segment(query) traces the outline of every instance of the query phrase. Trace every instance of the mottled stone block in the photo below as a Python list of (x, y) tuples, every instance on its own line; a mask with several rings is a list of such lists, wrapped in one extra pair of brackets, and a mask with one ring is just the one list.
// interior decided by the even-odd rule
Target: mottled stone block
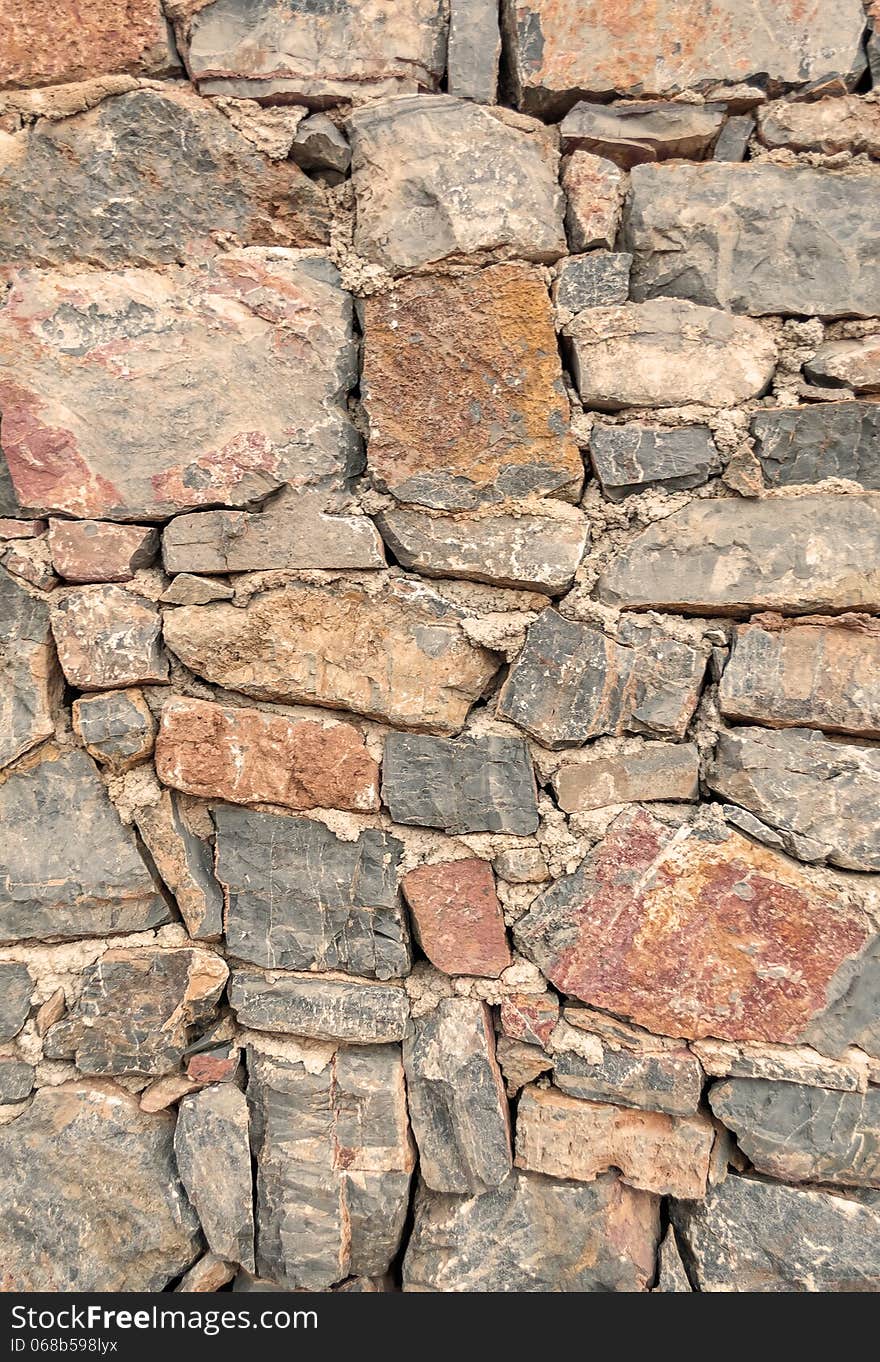
[(560, 807), (567, 813), (576, 813), (618, 804), (659, 801), (694, 801), (699, 796), (699, 751), (693, 743), (674, 744), (655, 742), (625, 753), (604, 755), (586, 753), (561, 764), (553, 778), (553, 786)]
[(184, 572), (174, 577), (170, 585), (160, 596), (160, 603), (178, 605), (199, 605), (218, 600), (232, 599), (234, 595), (233, 589), (224, 583), (210, 578)]
[(595, 628), (568, 619), (548, 609), (529, 627), (525, 647), (514, 664), (498, 697), (497, 715), (511, 720), (547, 747), (558, 748), (577, 745), (605, 733), (639, 732), (682, 738), (696, 704), (705, 667), (705, 658), (698, 650), (673, 638), (652, 624), (631, 617), (622, 620), (616, 641)]
[(758, 315), (872, 316), (880, 310), (880, 260), (874, 247), (880, 226), (876, 173), (841, 175), (833, 171), (761, 163), (681, 165), (635, 167), (623, 234), (626, 249), (634, 253), (631, 293), (636, 301), (663, 295), (687, 299), (695, 303)]
[(561, 165), (561, 182), (565, 195), (565, 225), (569, 246), (572, 251), (587, 251), (597, 247), (613, 248), (621, 222), (626, 186), (626, 178), (612, 161), (587, 151), (576, 150), (564, 158)]
[(755, 452), (760, 462), (766, 484), (775, 487), (819, 482), (826, 478), (844, 478), (869, 490), (880, 489), (880, 405), (869, 402), (831, 402), (792, 408), (779, 408), (756, 413), (751, 422), (751, 430), (755, 440)]
[(380, 984), (354, 979), (286, 973), (261, 973), (254, 970), (236, 969), (231, 978), (229, 998), (240, 1024), (255, 1030), (288, 1034), (336, 1042), (384, 1044), (403, 1040), (409, 1016), (409, 1000), (403, 988), (392, 984)]
[(142, 931), (168, 921), (170, 914), (137, 850), (135, 841), (111, 804), (93, 763), (83, 752), (75, 751), (63, 756), (50, 752), (39, 764), (10, 776), (0, 787), (0, 821), (4, 829), (0, 858), (0, 940), (11, 941), (44, 938), (58, 940)]
[(559, 265), (552, 292), (553, 300), (561, 320), (568, 320), (584, 308), (617, 305), (627, 302), (631, 257), (627, 252), (593, 251), (585, 255), (568, 257)]
[(226, 894), (226, 943), (232, 956), (267, 968), (337, 970), (366, 977), (385, 979), (407, 974), (410, 963), (408, 934), (397, 891), (397, 867), (401, 843), (377, 829), (365, 829), (355, 842), (340, 840), (320, 822), (283, 815), (265, 814), (222, 805), (212, 811), (217, 833), (216, 872)]
[(49, 608), (44, 602), (32, 596), (7, 572), (0, 569), (0, 628), (6, 645), (0, 667), (0, 768), (6, 766), (54, 732), (53, 707), (60, 698), (61, 680), (51, 634)]
[[(809, 1028), (854, 979), (873, 977), (865, 951), (875, 939), (875, 929), (850, 883), (816, 883), (793, 862), (734, 833), (726, 835), (664, 825), (641, 809), (620, 814), (604, 839), (573, 874), (564, 876), (534, 901), (513, 928), (516, 945), (563, 992), (664, 1035), (793, 1043), (808, 1039)], [(837, 1020), (853, 1044), (859, 1029), (859, 1008), (850, 1006)]]
[(595, 1064), (575, 1053), (561, 1052), (554, 1057), (554, 1084), (569, 1096), (592, 1102), (609, 1102), (617, 1105), (682, 1116), (694, 1115), (700, 1104), (703, 1076), (699, 1061), (683, 1046), (676, 1050), (660, 1050), (654, 1053), (630, 1051), (603, 1046), (603, 1060)]
[(389, 733), (385, 745), (382, 779), (382, 798), (396, 823), (439, 828), (453, 835), (471, 832), (502, 832), (525, 836), (535, 833), (538, 823), (535, 781), (527, 746), (519, 739), (495, 736), (449, 740), (425, 736)]
[(711, 150), (724, 122), (724, 107), (720, 105), (653, 102), (637, 102), (608, 105), (579, 102), (569, 111), (559, 127), (564, 151), (584, 150), (607, 158), (625, 169), (641, 163), (673, 159), (704, 160)]
[(120, 771), (125, 770), (150, 756), (153, 750), (156, 726), (152, 713), (142, 692), (135, 688), (83, 696), (72, 704), (72, 719), (74, 730), (91, 756), (101, 764)]
[(500, 1186), (509, 1175), (512, 1164), (509, 1115), (502, 1079), (495, 1057), (494, 1038), (489, 1010), (483, 1003), (461, 998), (442, 999), (434, 1010), (415, 1019), (403, 1047), (410, 1117), (419, 1152), (421, 1176), (432, 1190), (475, 1195)]
[(681, 1256), (674, 1228), (670, 1225), (659, 1248), (658, 1261), (657, 1283), (653, 1288), (653, 1292), (668, 1293), (689, 1293), (693, 1290)]
[(479, 857), (417, 866), (403, 877), (401, 886), (412, 916), (414, 934), (426, 956), (436, 968), (446, 973), (497, 978), (511, 962), (502, 909), (497, 895), (491, 865)]
[(531, 493), (577, 496), (583, 477), (583, 464), (569, 430), (570, 417), (547, 289), (538, 271), (523, 264), (507, 264), (461, 277), (431, 276), (411, 279), (366, 300), (362, 394), (369, 423), (368, 466), (380, 485), (400, 500), (442, 510), (462, 510), (514, 500)]
[(710, 430), (704, 426), (687, 426), (676, 428), (654, 427), (633, 423), (612, 427), (598, 422), (593, 425), (590, 436), (590, 456), (605, 495), (612, 501), (619, 501), (631, 494), (656, 486), (669, 491), (685, 489), (701, 485), (720, 469), (720, 460)]
[(49, 523), (49, 544), (54, 570), (63, 579), (76, 583), (124, 582), (132, 579), (138, 569), (150, 566), (158, 555), (159, 541), (157, 530), (143, 526), (121, 525), (92, 520), (74, 521), (51, 519)]
[(880, 335), (873, 335), (860, 339), (833, 340), (823, 343), (804, 367), (805, 374), (814, 383), (831, 387), (841, 386), (852, 389), (857, 394), (865, 393), (874, 394), (880, 392)]
[(228, 1083), (209, 1087), (184, 1097), (180, 1105), (174, 1139), (174, 1148), (180, 1176), (190, 1201), (197, 1212), (210, 1250), (221, 1258), (254, 1270), (254, 1231), (251, 1158), (247, 1099), (239, 1089)]
[(692, 1042), (690, 1048), (697, 1057), (706, 1073), (714, 1077), (757, 1078), (784, 1083), (799, 1084), (838, 1091), (859, 1092), (866, 1090), (871, 1066), (869, 1057), (861, 1050), (849, 1049), (843, 1059), (828, 1058), (809, 1046), (788, 1046), (746, 1043), (734, 1043), (704, 1039)]
[(598, 584), (602, 601), (624, 608), (650, 608), (696, 614), (747, 615), (763, 609), (802, 613), (825, 610), (880, 609), (880, 570), (877, 566), (877, 551), (880, 540), (880, 497), (866, 496), (808, 496), (785, 500), (755, 501), (736, 498), (694, 502), (642, 532), (614, 558)]
[(135, 826), (161, 879), (173, 896), (189, 935), (196, 940), (218, 940), (223, 934), (223, 894), (213, 874), (213, 853), (210, 844), (197, 835), (190, 824), (188, 813), (177, 794), (162, 790), (156, 803), (143, 804), (135, 812)]
[(34, 984), (27, 967), (23, 962), (0, 962), (0, 1041), (7, 1041), (13, 1038), (21, 1029), (30, 1012), (30, 1002)]
[(12, 1056), (2, 1056), (0, 1060), (0, 1105), (13, 1105), (25, 1101), (30, 1095), (34, 1086), (35, 1071), (33, 1065)]
[(8, 0), (0, 17), (0, 88), (29, 88), (83, 80), (119, 72), (150, 76), (169, 74), (180, 65), (159, 0), (103, 0), (100, 6), (85, 10), (74, 0)]
[(829, 155), (847, 151), (853, 155), (866, 154), (876, 158), (880, 155), (880, 108), (852, 94), (835, 99), (804, 102), (780, 101), (759, 107), (757, 111), (758, 135), (760, 141), (769, 148), (786, 148), (796, 152), (813, 151)]
[(161, 616), (155, 606), (116, 585), (82, 587), (66, 595), (52, 608), (50, 621), (61, 667), (69, 684), (85, 691), (121, 688), (168, 681), (168, 660), (161, 645)]
[(503, 1033), (507, 1036), (533, 1046), (546, 1046), (559, 1020), (559, 1001), (555, 994), (549, 991), (541, 994), (522, 994), (504, 995), (500, 1007), (500, 1021)]

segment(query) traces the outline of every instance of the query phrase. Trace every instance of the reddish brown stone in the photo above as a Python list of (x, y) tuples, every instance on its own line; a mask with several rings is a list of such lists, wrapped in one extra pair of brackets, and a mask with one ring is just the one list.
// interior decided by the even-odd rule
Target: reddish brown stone
[(188, 1078), (197, 1083), (205, 1084), (229, 1081), (238, 1069), (241, 1053), (237, 1047), (220, 1052), (210, 1051), (195, 1054), (187, 1061), (186, 1070)]
[(159, 0), (102, 0), (96, 5), (84, 5), (78, 0), (5, 0), (0, 11), (0, 88), (23, 88), (78, 81), (110, 73), (160, 74), (179, 66)]
[(511, 962), (502, 913), (489, 863), (478, 858), (420, 866), (404, 875), (402, 887), (412, 913), (415, 932), (422, 949), (435, 966), (447, 974), (497, 977)]
[(138, 569), (152, 564), (158, 552), (159, 543), (157, 531), (149, 526), (121, 525), (91, 520), (75, 521), (52, 519), (49, 523), (49, 543), (53, 565), (59, 576), (71, 582), (82, 583), (120, 582), (130, 580)]
[(0, 517), (0, 539), (5, 540), (31, 539), (44, 534), (47, 528), (47, 522), (43, 520), (24, 520), (12, 518)]
[(271, 803), (298, 810), (323, 807), (365, 811), (379, 808), (378, 764), (368, 753), (361, 735), (351, 725), (292, 720), (286, 717), (243, 708), (229, 708), (190, 698), (174, 698), (163, 707), (156, 747), (156, 772), (166, 785), (208, 799), (219, 798), (238, 804)]
[(694, 827), (673, 828), (640, 810), (622, 813), (602, 842), (572, 875), (566, 876), (535, 901), (513, 930), (518, 946), (559, 989), (594, 1006), (629, 1018), (655, 1032), (674, 1036), (795, 1043), (841, 990), (875, 933), (848, 880), (841, 880), (838, 892), (807, 877), (797, 864), (734, 833), (709, 833)]
[(500, 1013), (502, 1031), (506, 1036), (533, 1046), (547, 1044), (559, 1018), (559, 999), (550, 992), (541, 994), (518, 994), (505, 997), (501, 1002)]

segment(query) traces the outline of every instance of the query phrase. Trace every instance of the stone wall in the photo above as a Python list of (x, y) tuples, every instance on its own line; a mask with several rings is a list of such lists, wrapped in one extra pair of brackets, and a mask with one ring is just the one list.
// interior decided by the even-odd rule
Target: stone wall
[(6, 0), (0, 20), (0, 614), (7, 647), (0, 671), (0, 1251), (4, 1287), (14, 1290), (664, 1291), (873, 1290), (880, 1288), (880, 175), (880, 48), (861, 0), (501, 0), (390, 0), (164, 0)]

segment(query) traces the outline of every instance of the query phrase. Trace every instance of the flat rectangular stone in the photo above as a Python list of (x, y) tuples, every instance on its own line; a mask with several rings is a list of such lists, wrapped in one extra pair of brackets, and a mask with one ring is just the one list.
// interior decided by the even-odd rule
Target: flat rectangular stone
[(880, 225), (880, 176), (875, 171), (853, 174), (752, 162), (743, 165), (731, 164), (636, 166), (623, 230), (625, 248), (634, 254), (631, 294), (638, 301), (665, 295), (754, 315), (872, 316), (880, 312), (880, 261), (873, 247)]
[(719, 701), (722, 714), (731, 721), (764, 723), (775, 728), (806, 727), (867, 738), (880, 738), (880, 624), (868, 617), (816, 618), (788, 621), (774, 615), (763, 615), (737, 629), (733, 651), (720, 682)]
[(232, 972), (228, 998), (240, 1025), (254, 1030), (296, 1035), (330, 1041), (362, 1044), (401, 1041), (405, 1034), (409, 1017), (409, 999), (403, 988), (392, 984), (378, 984), (355, 979), (238, 969)]
[(625, 609), (655, 608), (675, 612), (743, 616), (762, 609), (799, 613), (827, 610), (880, 610), (880, 496), (807, 496), (783, 500), (745, 500), (737, 498), (696, 501), (643, 531), (614, 558), (598, 582), (601, 600)]
[(757, 108), (758, 138), (768, 148), (785, 148), (795, 151), (814, 151), (829, 155), (844, 152), (880, 157), (880, 110), (877, 105), (854, 95), (845, 95), (836, 99), (803, 102), (779, 101)]
[(497, 715), (511, 720), (544, 745), (553, 748), (575, 746), (602, 734), (634, 732), (682, 738), (696, 704), (705, 667), (705, 657), (697, 650), (636, 617), (625, 617), (619, 624), (617, 641), (592, 627), (569, 620), (554, 610), (546, 610), (528, 630), (525, 647), (512, 667), (498, 698)]
[(520, 1095), (516, 1125), (516, 1166), (551, 1176), (589, 1182), (612, 1168), (619, 1170), (624, 1183), (659, 1195), (698, 1198), (706, 1194), (711, 1155), (716, 1136), (715, 1127), (706, 1115), (673, 1116), (658, 1112), (639, 1111), (602, 1103), (580, 1101), (550, 1089), (528, 1087)]
[(659, 801), (694, 801), (699, 796), (699, 751), (693, 743), (658, 743), (645, 743), (640, 748), (618, 755), (578, 754), (577, 759), (563, 761), (553, 777), (553, 786), (560, 806), (566, 813), (576, 813), (618, 804)]
[(450, 95), (473, 100), (482, 104), (492, 104), (496, 101), (501, 51), (501, 38), (497, 0), (450, 0), (450, 12), (447, 65), (447, 88)]
[(594, 251), (582, 256), (569, 256), (558, 266), (552, 294), (557, 313), (563, 322), (587, 307), (616, 305), (627, 302), (631, 256), (626, 252)]
[(868, 1056), (856, 1048), (849, 1049), (843, 1059), (828, 1058), (809, 1046), (785, 1046), (769, 1044), (732, 1043), (709, 1039), (691, 1041), (690, 1047), (707, 1074), (714, 1077), (755, 1078), (849, 1092), (866, 1092), (872, 1064)]
[(826, 478), (843, 478), (869, 490), (880, 489), (880, 405), (870, 402), (830, 402), (799, 407), (772, 409), (756, 413), (751, 422), (751, 430), (755, 440), (755, 453), (761, 465), (766, 483), (775, 487), (819, 482)]
[(102, 0), (102, 4), (85, 10), (74, 0), (7, 0), (0, 15), (0, 88), (29, 88), (83, 80), (119, 71), (150, 76), (168, 74), (180, 65), (159, 0)]
[(452, 740), (390, 732), (386, 738), (382, 776), (382, 798), (395, 822), (415, 826), (438, 827), (452, 835), (474, 832), (503, 832), (521, 836), (532, 835), (538, 828), (538, 815), (535, 781), (527, 746), (520, 739), (496, 736)]
[(367, 811), (379, 808), (379, 764), (369, 755), (362, 736), (352, 725), (292, 719), (247, 708), (227, 708), (205, 701), (175, 696), (163, 705), (156, 746), (156, 771), (163, 784), (206, 799), (222, 799), (238, 804), (269, 803), (299, 810), (320, 807)]
[(644, 162), (662, 161), (673, 158), (700, 160), (707, 158), (724, 122), (724, 107), (720, 105), (679, 103), (637, 102), (608, 105), (579, 102), (568, 113), (560, 125), (563, 151), (584, 150), (606, 157), (626, 169)]
[(158, 555), (159, 539), (155, 529), (146, 526), (120, 525), (97, 521), (69, 521), (53, 519), (49, 523), (49, 545), (54, 569), (59, 576), (73, 583), (106, 582), (119, 582), (131, 580), (138, 569), (150, 566)]
[(231, 956), (266, 968), (337, 970), (365, 977), (385, 979), (406, 975), (410, 966), (408, 934), (397, 891), (397, 865), (401, 847), (397, 840), (375, 829), (365, 829), (355, 842), (343, 842), (319, 822), (283, 815), (259, 813), (220, 804), (212, 811), (217, 833), (216, 872), (226, 894), (226, 943)]
[(610, 1102), (620, 1106), (638, 1108), (680, 1116), (695, 1114), (700, 1104), (703, 1076), (699, 1061), (685, 1048), (648, 1054), (613, 1049), (605, 1045), (601, 1062), (594, 1064), (577, 1054), (563, 1052), (554, 1056), (553, 1084), (569, 1096), (593, 1102)]
[(158, 609), (151, 603), (115, 585), (94, 585), (73, 590), (58, 601), (51, 612), (50, 621), (60, 664), (68, 683), (84, 691), (116, 689), (144, 684), (168, 684), (168, 658), (161, 644), (162, 621)]
[(699, 486), (720, 469), (720, 459), (709, 428), (704, 426), (654, 427), (632, 423), (613, 427), (596, 421), (590, 432), (590, 456), (605, 495), (612, 501), (620, 501), (630, 494), (655, 486), (672, 491)]

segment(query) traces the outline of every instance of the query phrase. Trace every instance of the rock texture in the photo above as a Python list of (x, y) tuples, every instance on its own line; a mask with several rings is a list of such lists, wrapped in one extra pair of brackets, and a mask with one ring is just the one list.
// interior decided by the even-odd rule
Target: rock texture
[(117, 72), (150, 75), (168, 74), (180, 67), (159, 0), (109, 0), (98, 10), (83, 12), (74, 0), (50, 3), (45, 0), (12, 0), (0, 17), (0, 51), (4, 55), (0, 88), (38, 87), (87, 79)]
[(153, 750), (156, 730), (155, 721), (142, 691), (136, 688), (83, 696), (72, 704), (72, 715), (74, 729), (88, 752), (98, 763), (118, 771), (126, 770), (149, 757)]
[(497, 896), (491, 866), (481, 859), (468, 859), (420, 866), (408, 872), (402, 880), (402, 889), (412, 916), (414, 932), (422, 950), (436, 968), (450, 975), (457, 974), (496, 977), (511, 963), (501, 906)]
[(701, 486), (721, 465), (709, 429), (697, 426), (668, 429), (644, 426), (633, 423), (622, 426), (608, 426), (597, 423), (592, 429), (590, 439), (590, 457), (605, 494), (611, 501), (618, 501), (630, 494), (656, 485), (672, 491)]
[(828, 478), (843, 478), (868, 490), (880, 489), (880, 409), (871, 402), (833, 402), (814, 406), (770, 410), (756, 414), (752, 424), (756, 452), (767, 484), (773, 487), (816, 483)]
[(240, 1023), (255, 1030), (315, 1038), (329, 1041), (385, 1044), (403, 1040), (409, 1016), (409, 1003), (405, 991), (400, 986), (364, 982), (356, 979), (274, 972), (268, 974), (239, 968), (232, 976), (229, 997)]
[(521, 740), (506, 737), (466, 738), (455, 741), (424, 736), (390, 734), (386, 742), (383, 769), (382, 797), (397, 823), (441, 828), (450, 834), (488, 831), (527, 835), (536, 831), (538, 820), (535, 784), (525, 744)]
[(180, 1175), (190, 1201), (197, 1212), (211, 1252), (248, 1270), (254, 1271), (254, 1236), (248, 1106), (244, 1094), (232, 1084), (220, 1084), (184, 1097), (180, 1105), (175, 1134), (175, 1152)]
[(50, 630), (49, 610), (44, 602), (28, 593), (9, 573), (0, 568), (0, 623), (6, 644), (0, 663), (0, 768), (5, 767), (51, 734), (54, 729), (53, 708), (60, 695), (60, 678)]
[(165, 682), (168, 678), (168, 661), (161, 644), (161, 617), (154, 607), (122, 589), (113, 585), (87, 587), (67, 595), (52, 609), (51, 624), (59, 659), (66, 681), (82, 690), (92, 691)]
[(724, 121), (724, 110), (722, 106), (652, 102), (646, 103), (633, 102), (608, 106), (580, 102), (568, 113), (559, 128), (565, 150), (581, 149), (606, 157), (625, 169), (641, 163), (683, 158), (695, 160), (704, 160), (715, 143)]
[(639, 802), (697, 800), (699, 792), (699, 752), (692, 743), (676, 744), (654, 742), (620, 756), (585, 755), (582, 759), (562, 762), (554, 777), (554, 787), (560, 807), (566, 812), (573, 813), (620, 804)]

